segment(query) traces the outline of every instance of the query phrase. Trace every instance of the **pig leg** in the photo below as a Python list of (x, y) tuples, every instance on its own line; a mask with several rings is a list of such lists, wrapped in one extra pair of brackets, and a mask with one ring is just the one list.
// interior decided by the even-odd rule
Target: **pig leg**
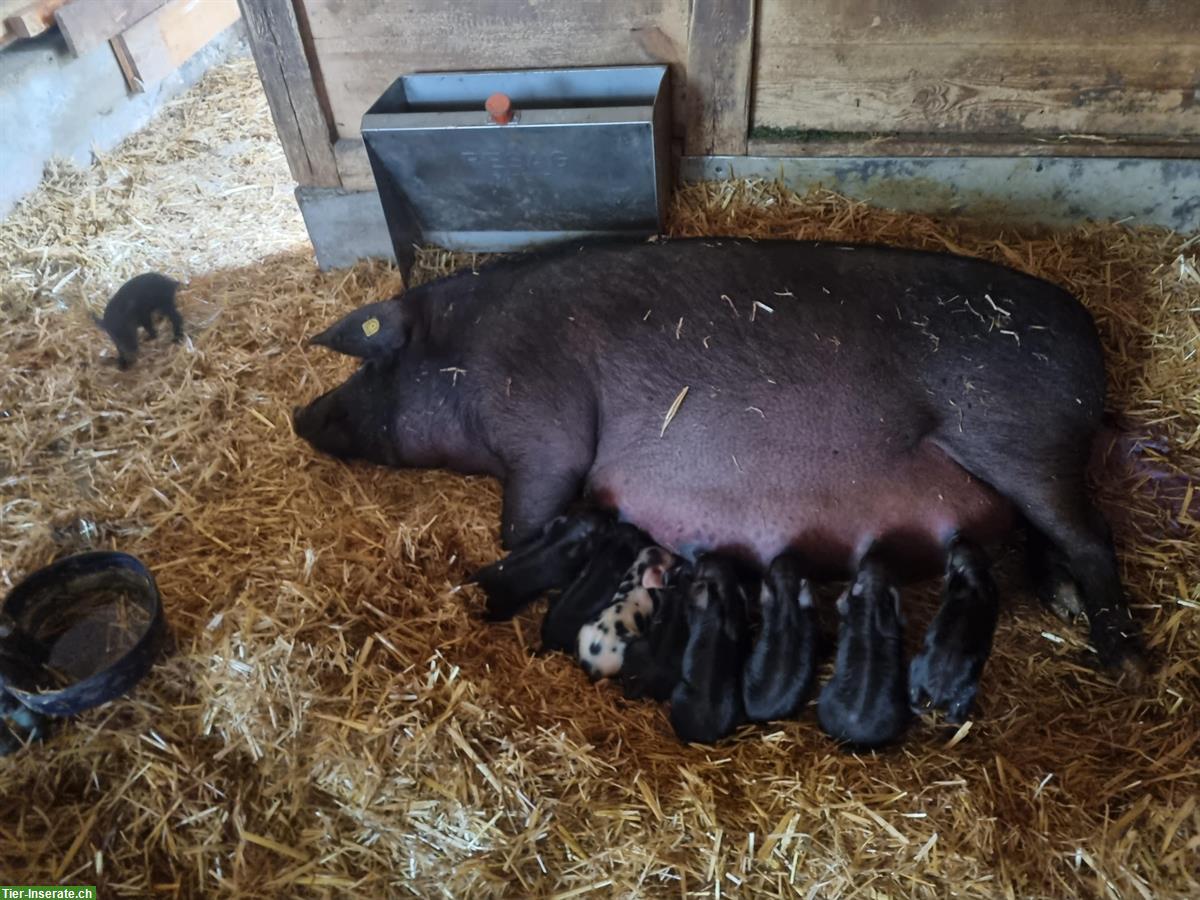
[(1077, 583), (1072, 575), (1066, 556), (1039, 531), (1032, 527), (1027, 527), (1027, 565), (1035, 594), (1044, 606), (1064, 621), (1071, 622), (1083, 612), (1083, 604)]
[(180, 342), (184, 336), (182, 316), (172, 303), (165, 308), (164, 313), (171, 323), (173, 330), (173, 342)]
[(1066, 450), (1015, 445), (994, 453), (971, 448), (949, 446), (949, 450), (963, 466), (1014, 502), (1029, 520), (1065, 558), (1071, 574), (1080, 589), (1089, 624), (1090, 638), (1104, 667), (1121, 672), (1133, 685), (1140, 684), (1149, 670), (1137, 629), (1130, 612), (1120, 580), (1115, 550), (1108, 525), (1087, 497), (1083, 460), (1075, 459), (1078, 440), (1071, 442)]
[(510, 473), (505, 481), (501, 520), (501, 548), (510, 551), (536, 536), (545, 525), (557, 516), (564, 514), (581, 489), (583, 477), (578, 471), (567, 470), (539, 472), (519, 469)]

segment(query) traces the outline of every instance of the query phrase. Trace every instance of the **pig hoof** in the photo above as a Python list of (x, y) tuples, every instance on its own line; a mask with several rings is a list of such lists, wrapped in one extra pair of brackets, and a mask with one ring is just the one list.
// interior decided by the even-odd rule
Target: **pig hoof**
[(1118, 683), (1125, 688), (1132, 690), (1139, 690), (1145, 686), (1151, 673), (1151, 668), (1148, 660), (1140, 650), (1133, 650), (1120, 658), (1116, 667), (1118, 675)]
[(1045, 606), (1057, 617), (1066, 623), (1074, 623), (1083, 612), (1083, 603), (1079, 588), (1073, 580), (1063, 579), (1047, 587), (1041, 594), (1040, 598)]

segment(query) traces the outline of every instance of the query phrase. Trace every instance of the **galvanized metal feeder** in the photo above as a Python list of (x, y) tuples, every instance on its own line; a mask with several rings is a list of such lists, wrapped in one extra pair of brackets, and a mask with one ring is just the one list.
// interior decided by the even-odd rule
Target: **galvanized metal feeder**
[(567, 69), (424, 73), (400, 76), (364, 115), (361, 128), (397, 260), (406, 275), (412, 265), (416, 243), (431, 242), (450, 249), (483, 252), (515, 251), (582, 236), (657, 234), (665, 224), (670, 162), (670, 112), (666, 65)]

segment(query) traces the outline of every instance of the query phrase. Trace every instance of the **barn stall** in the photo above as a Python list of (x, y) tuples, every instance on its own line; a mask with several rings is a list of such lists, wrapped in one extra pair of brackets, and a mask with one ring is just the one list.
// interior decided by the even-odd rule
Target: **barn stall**
[[(401, 22), (383, 4), (263, 3), (245, 5), (258, 66), (241, 61), (216, 69), (147, 128), (85, 169), (58, 166), (0, 227), (4, 348), (0, 573), (6, 590), (55, 557), (100, 546), (134, 553), (154, 570), (172, 633), (173, 647), (131, 695), (67, 721), (47, 740), (0, 763), (0, 869), (12, 883), (96, 883), (106, 895), (428, 895), (1195, 896), (1200, 843), (1196, 509), (1200, 430), (1195, 220), (1170, 220), (1195, 165), (1197, 44), (1177, 3), (997, 4), (989, 15), (966, 15), (950, 4), (630, 4), (617, 11), (581, 2), (548, 14), (539, 4), (412, 5)], [(316, 455), (291, 433), (290, 408), (345, 378), (351, 363), (302, 347), (302, 341), (348, 310), (487, 257), (422, 247), (407, 278), (395, 266), (356, 123), (396, 75), (423, 69), (504, 67), (669, 63), (679, 172), (760, 171), (770, 177), (688, 181), (672, 195), (666, 233), (824, 238), (950, 250), (1002, 262), (1068, 287), (1096, 316), (1109, 362), (1110, 402), (1125, 435), (1096, 486), (1115, 531), (1124, 580), (1157, 666), (1147, 685), (1133, 693), (1087, 662), (1085, 631), (1052, 618), (1026, 593), (1015, 550), (999, 558), (1004, 608), (976, 717), (960, 729), (925, 720), (894, 750), (847, 755), (822, 736), (813, 718), (744, 729), (717, 747), (681, 746), (658, 705), (628, 702), (610, 683), (591, 684), (565, 656), (535, 656), (539, 607), (507, 625), (485, 625), (468, 573), (497, 557), (498, 486), (487, 479), (346, 465)], [(1086, 222), (1047, 192), (1040, 206), (978, 193), (982, 168), (936, 182), (862, 176), (869, 163), (980, 158), (1103, 173), (1107, 159), (1156, 185), (1158, 202)], [(127, 277), (152, 267), (187, 279), (179, 300), (189, 331), (182, 348), (150, 342), (138, 367), (121, 374), (89, 317)], [(935, 610), (934, 587), (904, 601), (913, 644)], [(860, 160), (859, 175), (820, 187), (821, 159)], [(833, 631), (832, 586), (819, 595), (826, 631)], [(338, 258), (354, 232), (363, 261)]]

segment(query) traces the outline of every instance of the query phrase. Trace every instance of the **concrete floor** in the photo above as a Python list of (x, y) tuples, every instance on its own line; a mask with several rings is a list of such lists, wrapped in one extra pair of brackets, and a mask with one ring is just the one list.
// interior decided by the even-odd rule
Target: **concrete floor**
[(212, 66), (234, 56), (249, 55), (243, 23), (239, 20), (164, 80), (148, 88), (144, 93), (130, 94), (111, 46), (106, 42), (75, 59), (56, 28), (35, 39), (17, 42), (0, 52), (0, 176), (0, 221), (41, 181), (45, 165), (52, 157), (65, 158), (82, 167), (91, 163), (93, 148), (104, 153), (147, 124), (163, 103), (193, 84)]

